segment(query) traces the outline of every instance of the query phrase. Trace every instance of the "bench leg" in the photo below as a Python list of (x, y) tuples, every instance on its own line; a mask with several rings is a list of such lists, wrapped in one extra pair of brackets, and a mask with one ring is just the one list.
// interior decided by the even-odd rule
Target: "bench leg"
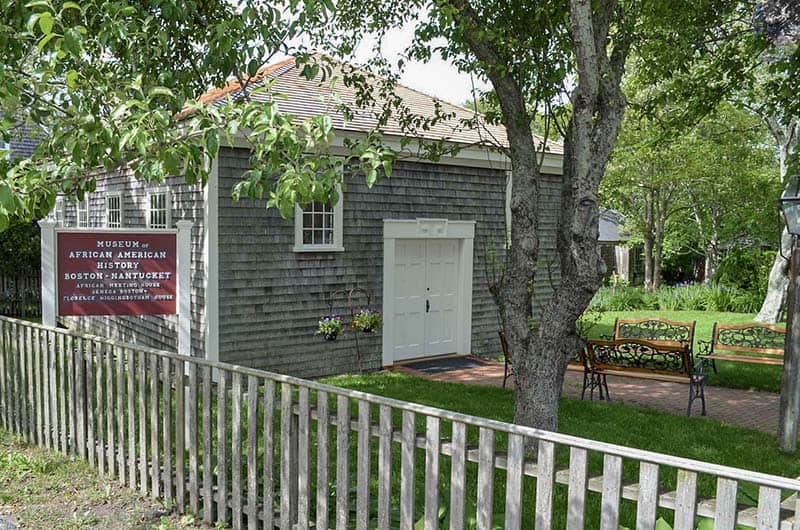
[(605, 389), (605, 400), (609, 403), (611, 402), (610, 395), (610, 393), (608, 389), (607, 381), (607, 377), (605, 374), (601, 374), (602, 382), (602, 387), (600, 387)]
[(691, 416), (692, 403), (697, 399), (701, 399), (701, 415), (706, 417), (706, 405), (704, 391), (704, 384), (705, 378), (702, 378), (697, 381), (691, 381), (689, 387), (689, 400), (687, 410), (687, 416)]

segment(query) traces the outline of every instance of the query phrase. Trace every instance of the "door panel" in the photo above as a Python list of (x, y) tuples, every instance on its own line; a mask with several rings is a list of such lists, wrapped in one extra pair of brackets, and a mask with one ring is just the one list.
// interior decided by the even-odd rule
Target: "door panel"
[(399, 360), (424, 356), (425, 298), (425, 257), (426, 251), (425, 240), (402, 239), (396, 241), (393, 277), (395, 282), (394, 315), (394, 331), (393, 335), (394, 359)]
[(425, 354), (436, 355), (456, 352), (455, 341), (458, 286), (458, 248), (459, 242), (455, 240), (428, 240), (426, 246), (427, 261), (426, 272), (427, 289), (429, 308), (426, 319)]
[(413, 239), (398, 239), (395, 243), (395, 262), (393, 272), (394, 289), (393, 336), (394, 360), (401, 360), (456, 352), (457, 309), (458, 305), (459, 240)]

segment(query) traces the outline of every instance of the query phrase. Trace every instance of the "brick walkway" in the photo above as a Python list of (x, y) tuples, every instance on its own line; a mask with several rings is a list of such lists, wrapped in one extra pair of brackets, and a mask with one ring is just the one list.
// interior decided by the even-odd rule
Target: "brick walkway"
[[(765, 392), (740, 390), (711, 386), (706, 386), (707, 417), (712, 419), (775, 434), (777, 430), (779, 414), (779, 394)], [(685, 416), (688, 393), (687, 385), (675, 383), (639, 380), (630, 378), (608, 376), (608, 383), (612, 401), (658, 410)], [(500, 386), (502, 382), (503, 372), (503, 363), (471, 357), (479, 365), (470, 368), (449, 370), (434, 375), (402, 366), (394, 366), (393, 370), (441, 381)], [(580, 398), (583, 373), (570, 370), (567, 374), (563, 389), (564, 396), (572, 398)], [(696, 401), (693, 415), (699, 414), (700, 404)], [(511, 378), (508, 385), (513, 385)]]

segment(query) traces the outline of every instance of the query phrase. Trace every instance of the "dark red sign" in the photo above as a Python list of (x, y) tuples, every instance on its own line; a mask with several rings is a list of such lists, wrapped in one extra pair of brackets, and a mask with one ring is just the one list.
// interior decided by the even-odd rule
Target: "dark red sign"
[(88, 232), (57, 232), (58, 314), (62, 316), (176, 314), (176, 233)]

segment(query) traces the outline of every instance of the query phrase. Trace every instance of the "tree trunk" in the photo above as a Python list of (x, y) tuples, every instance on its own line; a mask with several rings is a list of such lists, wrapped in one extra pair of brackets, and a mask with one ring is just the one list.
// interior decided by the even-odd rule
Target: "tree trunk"
[(653, 240), (645, 234), (644, 241), (644, 286), (646, 291), (650, 292), (654, 290), (653, 275), (654, 264), (653, 255)]
[(706, 247), (705, 254), (705, 274), (704, 283), (708, 284), (711, 282), (716, 274), (719, 264), (719, 252), (717, 238), (713, 237), (711, 243)]
[[(789, 261), (781, 255), (780, 250), (776, 255), (769, 277), (767, 294), (760, 310), (755, 320), (759, 322), (775, 323), (779, 321), (786, 301), (788, 285), (788, 277)], [(780, 243), (783, 254), (788, 257), (791, 250), (792, 238), (785, 228), (782, 234)]]

